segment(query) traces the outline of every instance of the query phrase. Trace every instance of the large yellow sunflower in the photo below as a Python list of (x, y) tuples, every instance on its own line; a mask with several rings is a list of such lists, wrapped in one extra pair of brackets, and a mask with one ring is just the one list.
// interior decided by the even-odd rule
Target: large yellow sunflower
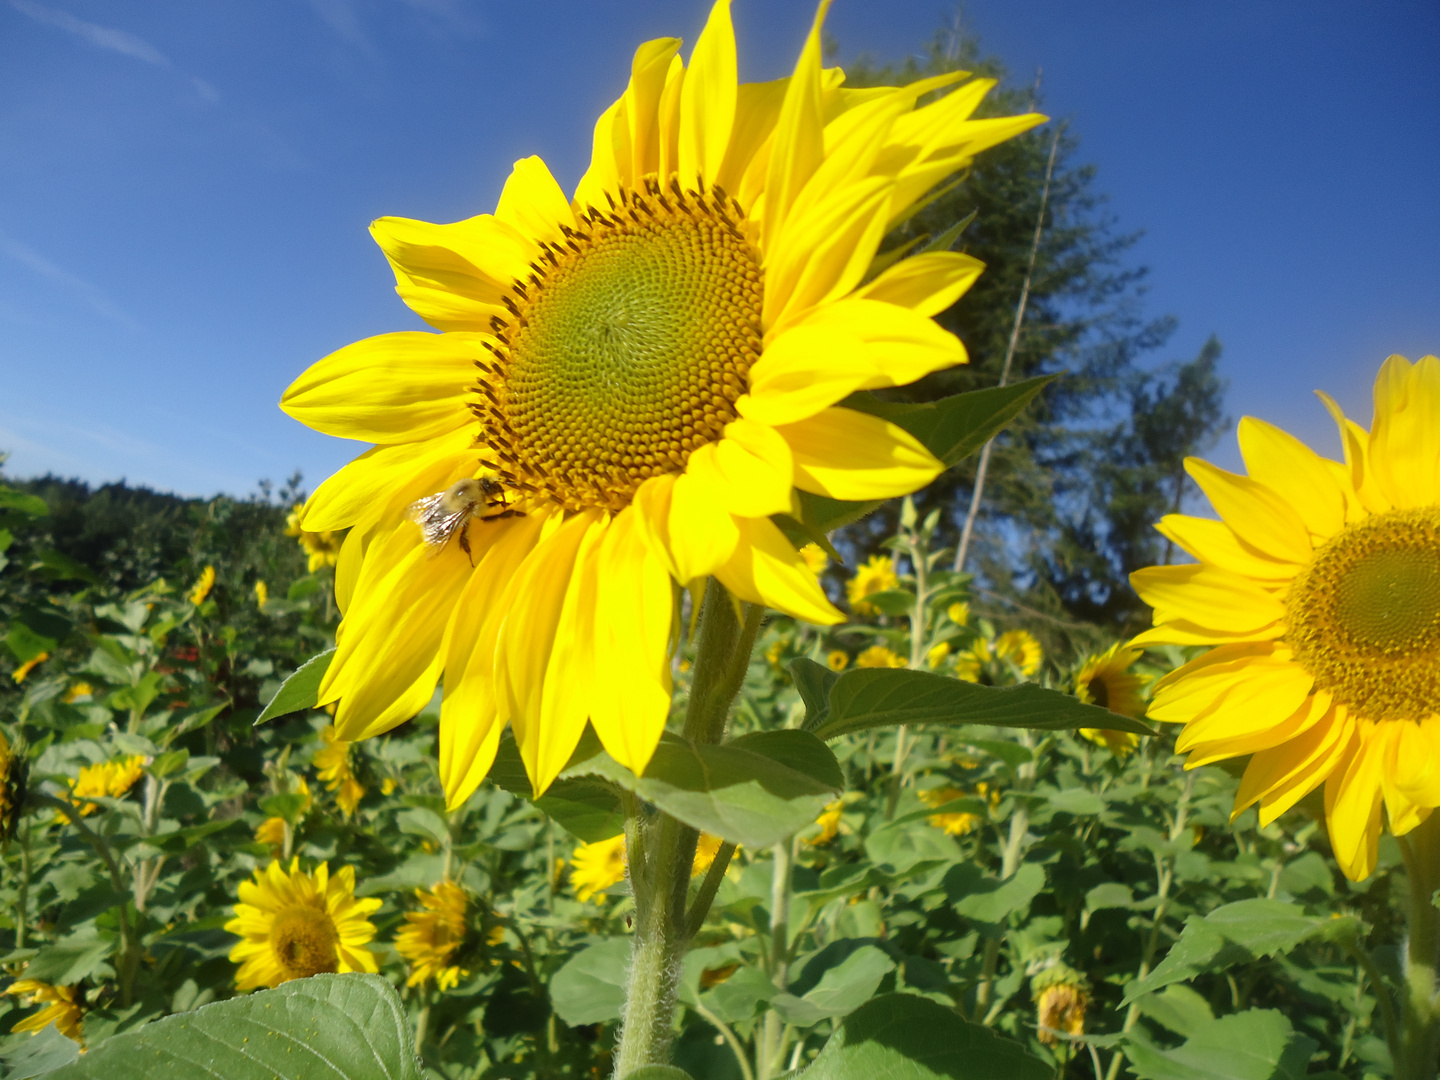
[(1244, 417), (1237, 433), (1249, 476), (1232, 474), (1193, 458), (1186, 465), (1223, 520), (1170, 515), (1158, 527), (1198, 563), (1145, 569), (1131, 576), (1138, 593), (1155, 609), (1155, 626), (1133, 642), (1216, 646), (1158, 682), (1148, 714), (1153, 719), (1187, 724), (1176, 744), (1191, 766), (1252, 753), (1237, 796), (1236, 813), (1259, 801), (1261, 822), (1268, 823), (1322, 783), (1330, 837), (1339, 865), (1350, 878), (1360, 880), (1374, 870), (1383, 803), (1391, 831), (1402, 836), (1440, 804), (1440, 427), (1440, 360), (1431, 355), (1414, 364), (1394, 355), (1382, 366), (1376, 383), (1373, 424), (1367, 433), (1321, 394), (1340, 428), (1345, 463), (1323, 459), (1294, 437), (1257, 419)]
[(223, 929), (242, 938), (229, 954), (230, 961), (241, 964), (235, 984), (241, 992), (326, 972), (378, 971), (374, 954), (365, 946), (377, 932), (366, 916), (381, 906), (380, 899), (354, 897), (354, 867), (345, 866), (332, 876), (323, 861), (313, 873), (301, 870), (296, 856), (286, 871), (278, 860), (254, 872), (254, 879), (240, 883), (233, 917)]
[(962, 253), (932, 252), (906, 259), (867, 279), (880, 240), (928, 191), (984, 149), (1042, 122), (1040, 115), (970, 120), (992, 82), (949, 73), (900, 88), (845, 89), (841, 71), (821, 69), (823, 1), (791, 77), (738, 86), (729, 0), (718, 0), (686, 66), (675, 38), (650, 41), (636, 51), (626, 92), (597, 121), (590, 167), (569, 198), (538, 157), (517, 161), (493, 213), (446, 225), (383, 217), (371, 229), (395, 272), (399, 296), (440, 333), (400, 332), (359, 341), (318, 362), (286, 390), (281, 408), (318, 431), (378, 444), (320, 486), (304, 510), (306, 531), (349, 530), (336, 571), (336, 593), (345, 617), (320, 693), (345, 740), (378, 734), (420, 712), (443, 674), (439, 769), (452, 806), (466, 799), (486, 773), (508, 722), (537, 793), (552, 783), (590, 720), (612, 757), (638, 772), (648, 763), (668, 717), (674, 588), (714, 575), (734, 596), (825, 625), (843, 619), (771, 516), (794, 510), (796, 488), (845, 500), (880, 499), (919, 489), (942, 465), (901, 427), (836, 404), (856, 390), (905, 384), (967, 359), (960, 341), (932, 321), (972, 284), (982, 265)]

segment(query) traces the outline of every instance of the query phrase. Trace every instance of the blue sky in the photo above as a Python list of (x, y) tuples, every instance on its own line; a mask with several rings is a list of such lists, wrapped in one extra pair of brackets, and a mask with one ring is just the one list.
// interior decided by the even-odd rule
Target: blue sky
[[(568, 187), (584, 171), (594, 116), (622, 90), (637, 42), (670, 33), (692, 41), (708, 10), (704, 0), (246, 0), (148, 0), (0, 0), (0, 444), (13, 476), (52, 471), (96, 481), (122, 478), (186, 494), (243, 493), (301, 467), (311, 488), (361, 448), (306, 431), (275, 408), (281, 390), (311, 361), (361, 336), (415, 327), (365, 226), (386, 213), (448, 222), (490, 209), (513, 159), (539, 152)], [(1387, 353), (1440, 352), (1440, 8), (1431, 0), (1236, 2), (1228, 0), (969, 0), (962, 18), (1025, 84), (1043, 66), (1046, 111), (1071, 123), (1123, 229), (1147, 230), (1133, 257), (1151, 268), (1147, 313), (1177, 315), (1181, 329), (1157, 360), (1191, 357), (1212, 330), (1224, 341), (1231, 414), (1257, 413), (1337, 453), (1333, 432), (1309, 390), (1323, 386), (1367, 424), (1372, 373)], [(836, 0), (829, 23), (844, 63), (864, 51), (886, 60), (918, 51), (956, 9), (942, 0)], [(787, 73), (813, 11), (809, 0), (735, 0), (744, 79)], [(1228, 438), (1216, 459), (1236, 465)]]

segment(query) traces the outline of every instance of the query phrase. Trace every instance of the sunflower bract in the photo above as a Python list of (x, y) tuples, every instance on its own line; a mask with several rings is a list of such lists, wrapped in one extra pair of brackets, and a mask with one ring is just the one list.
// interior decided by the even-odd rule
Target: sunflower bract
[[(823, 625), (840, 621), (807, 560), (770, 519), (793, 509), (797, 490), (848, 500), (878, 500), (918, 490), (942, 465), (903, 428), (837, 404), (854, 391), (902, 385), (967, 360), (962, 343), (932, 320), (972, 285), (982, 265), (962, 253), (926, 252), (866, 278), (882, 238), (918, 200), (984, 150), (1043, 121), (1039, 115), (972, 120), (992, 82), (950, 73), (905, 87), (847, 90), (842, 72), (821, 68), (822, 4), (791, 76), (773, 83), (740, 85), (728, 0), (718, 0), (686, 66), (674, 38), (644, 43), (636, 52), (626, 93), (598, 118), (589, 170), (568, 196), (537, 157), (517, 161), (493, 212), (445, 225), (387, 216), (371, 225), (406, 303), (440, 333), (399, 332), (359, 341), (319, 361), (287, 389), (281, 407), (318, 431), (377, 444), (317, 489), (297, 526), (317, 535), (348, 529), (335, 572), (343, 629), (320, 691), (344, 740), (374, 736), (417, 714), (443, 679), (439, 766), (451, 806), (464, 802), (488, 771), (507, 723), (537, 793), (552, 783), (590, 722), (612, 757), (639, 774), (656, 748), (670, 708), (673, 587), (714, 575), (735, 597)], [(406, 508), (467, 477), (484, 480), (487, 500), (457, 541), (428, 552)]]

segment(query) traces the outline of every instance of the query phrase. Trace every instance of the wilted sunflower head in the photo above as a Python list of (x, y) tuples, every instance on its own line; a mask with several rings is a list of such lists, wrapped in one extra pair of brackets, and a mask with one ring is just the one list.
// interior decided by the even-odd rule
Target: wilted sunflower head
[(14, 747), (4, 733), (0, 731), (0, 845), (7, 844), (13, 837), (24, 808), (27, 791), (28, 765), (24, 743), (17, 740)]
[(1131, 644), (1208, 645), (1210, 650), (1157, 682), (1148, 715), (1156, 720), (1186, 724), (1175, 745), (1191, 766), (1251, 754), (1238, 791), (1235, 814), (1259, 801), (1261, 824), (1268, 824), (1323, 782), (1328, 830), (1339, 865), (1351, 879), (1365, 878), (1375, 867), (1383, 806), (1390, 830), (1402, 836), (1440, 806), (1440, 358), (1426, 356), (1417, 363), (1392, 355), (1377, 374), (1373, 423), (1367, 432), (1321, 394), (1339, 428), (1345, 461), (1327, 460), (1282, 430), (1248, 416), (1237, 431), (1248, 475), (1233, 474), (1192, 457), (1185, 466), (1217, 510), (1220, 521), (1171, 514), (1158, 529), (1197, 561), (1191, 565), (1146, 568), (1131, 576), (1136, 590), (1155, 610), (1155, 625)]
[(884, 238), (930, 190), (966, 166), (976, 153), (1040, 123), (1041, 116), (971, 119), (992, 82), (950, 73), (902, 87), (846, 89), (841, 71), (821, 69), (823, 2), (791, 76), (765, 84), (739, 84), (729, 0), (717, 0), (686, 65), (675, 38), (646, 42), (634, 53), (627, 90), (597, 121), (589, 170), (568, 195), (538, 157), (517, 161), (494, 211), (445, 226), (389, 216), (371, 225), (405, 302), (440, 333), (395, 333), (358, 342), (320, 361), (287, 389), (281, 407), (316, 430), (378, 444), (316, 490), (299, 524), (307, 531), (348, 530), (335, 576), (344, 630), (319, 692), (346, 740), (377, 734), (417, 714), (444, 675), (439, 764), (451, 806), (460, 804), (485, 776), (507, 723), (537, 793), (563, 768), (588, 720), (613, 758), (640, 773), (660, 740), (670, 705), (673, 590), (713, 576), (735, 597), (823, 625), (841, 621), (809, 565), (771, 518), (796, 511), (797, 490), (848, 500), (878, 500), (920, 489), (943, 466), (905, 429), (839, 403), (856, 391), (903, 385), (966, 360), (963, 345), (933, 320), (972, 284), (982, 267), (965, 254), (933, 250), (881, 267), (874, 260)]

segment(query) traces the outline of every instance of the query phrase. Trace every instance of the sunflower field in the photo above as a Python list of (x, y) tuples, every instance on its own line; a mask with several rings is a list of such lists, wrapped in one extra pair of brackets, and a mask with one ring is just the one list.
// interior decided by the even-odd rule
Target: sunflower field
[(626, 94), (599, 118), (590, 171), (566, 194), (537, 157), (519, 161), (494, 211), (451, 226), (387, 217), (371, 227), (405, 303), (435, 328), (356, 341), (297, 373), (280, 406), (315, 430), (372, 446), (311, 494), (185, 503), (154, 545), (134, 530), (80, 558), (62, 534), (60, 497), (40, 480), (0, 484), (0, 617), (6, 667), (0, 692), (0, 1079), (467, 1080), (495, 1077), (763, 1080), (1435, 1078), (1440, 1052), (1440, 670), (1440, 359), (1390, 357), (1379, 370), (1368, 429), (1327, 400), (1346, 449), (1337, 462), (1253, 417), (1237, 426), (1246, 475), (1186, 461), (1214, 516), (1174, 513), (1155, 523), (1177, 555), (1130, 578), (1154, 625), (1125, 639), (1066, 636), (987, 592), (966, 556), (975, 509), (925, 505), (926, 486), (965, 462), (983, 479), (993, 439), (1055, 392), (1052, 374), (917, 402), (897, 391), (967, 361), (964, 344), (938, 322), (984, 270), (955, 238), (905, 230), (951, 176), (1045, 117), (975, 114), (992, 83), (951, 72), (904, 85), (852, 88), (820, 63), (823, 4), (789, 79), (738, 85), (728, 2), (720, 0), (685, 62), (671, 38), (640, 46)]

